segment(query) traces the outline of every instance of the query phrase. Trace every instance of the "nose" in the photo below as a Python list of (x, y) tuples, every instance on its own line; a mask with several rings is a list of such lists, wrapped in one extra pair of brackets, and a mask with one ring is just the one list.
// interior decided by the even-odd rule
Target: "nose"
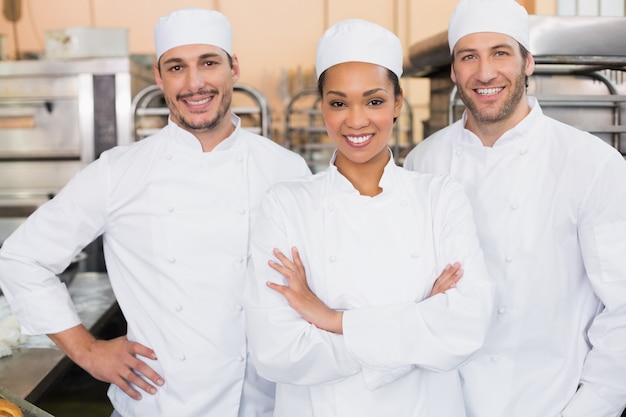
[(487, 83), (496, 77), (496, 72), (495, 68), (492, 64), (489, 59), (480, 59), (479, 64), (477, 75), (478, 80), (484, 83)]
[(359, 129), (365, 127), (369, 124), (369, 120), (366, 109), (361, 106), (351, 106), (348, 111), (346, 121), (347, 126), (353, 129)]
[(191, 68), (188, 73), (188, 82), (190, 89), (194, 90), (198, 89), (204, 85), (204, 80), (203, 80), (201, 72), (196, 69), (192, 68)]

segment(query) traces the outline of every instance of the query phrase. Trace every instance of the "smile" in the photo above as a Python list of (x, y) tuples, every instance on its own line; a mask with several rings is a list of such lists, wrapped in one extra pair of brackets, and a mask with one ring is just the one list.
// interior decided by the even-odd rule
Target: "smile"
[(373, 135), (371, 134), (367, 135), (359, 136), (345, 136), (348, 141), (354, 144), (360, 144), (365, 142), (369, 140)]
[(211, 99), (210, 97), (202, 99), (196, 101), (187, 99), (185, 101), (187, 104), (195, 106), (200, 105), (202, 105), (208, 103)]
[(483, 88), (475, 89), (475, 90), (479, 95), (483, 95), (485, 96), (490, 95), (494, 95), (500, 92), (504, 89), (503, 87), (500, 87), (496, 88)]

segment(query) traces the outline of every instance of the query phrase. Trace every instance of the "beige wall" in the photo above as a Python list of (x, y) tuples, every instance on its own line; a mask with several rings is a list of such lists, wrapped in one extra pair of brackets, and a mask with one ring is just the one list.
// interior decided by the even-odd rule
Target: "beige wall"
[[(228, 16), (234, 29), (234, 51), (239, 57), (242, 68), (241, 81), (257, 88), (269, 99), (273, 123), (280, 131), (284, 117), (284, 107), (292, 95), (312, 82), (314, 75), (315, 45), (325, 28), (343, 18), (356, 17), (374, 21), (394, 31), (401, 38), (406, 50), (413, 43), (444, 30), (449, 16), (457, 0), (442, 0), (434, 3), (420, 0), (178, 0), (22, 0), (22, 16), (15, 26), (20, 51), (44, 52), (44, 30), (76, 26), (115, 27), (128, 27), (130, 53), (154, 53), (152, 31), (157, 18), (176, 8), (191, 6), (215, 8)], [(421, 139), (421, 120), (428, 118), (428, 81), (423, 79), (405, 79), (402, 84), (414, 111), (416, 134)], [(5, 34), (6, 53), (10, 59), (15, 59), (15, 41), (13, 24), (0, 15), (0, 33)], [(553, 14), (556, 0), (541, 3), (537, 0), (519, 1), (525, 4), (536, 3), (535, 13)]]

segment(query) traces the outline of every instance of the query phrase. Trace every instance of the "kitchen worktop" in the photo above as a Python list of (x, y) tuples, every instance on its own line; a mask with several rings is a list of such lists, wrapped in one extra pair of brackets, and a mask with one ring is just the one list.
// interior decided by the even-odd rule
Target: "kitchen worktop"
[[(20, 397), (30, 402), (36, 402), (55, 381), (62, 376), (71, 364), (70, 360), (57, 348), (46, 335), (39, 336), (28, 336), (26, 340), (14, 349), (12, 355), (0, 359), (0, 385)], [(106, 273), (82, 272), (77, 275), (69, 286), (69, 291), (84, 326), (93, 333), (97, 332), (112, 316), (119, 309)], [(11, 315), (11, 311), (4, 296), (0, 296), (0, 320)]]

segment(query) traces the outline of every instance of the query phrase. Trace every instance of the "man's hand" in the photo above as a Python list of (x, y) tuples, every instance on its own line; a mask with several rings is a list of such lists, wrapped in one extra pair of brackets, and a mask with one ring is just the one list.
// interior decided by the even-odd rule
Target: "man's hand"
[(139, 343), (129, 341), (125, 335), (111, 340), (97, 340), (82, 326), (77, 326), (62, 332), (48, 335), (53, 342), (72, 360), (96, 379), (116, 385), (132, 398), (139, 401), (143, 396), (132, 385), (150, 394), (155, 394), (157, 390), (156, 386), (162, 386), (164, 382), (163, 378), (137, 356), (142, 356), (153, 360), (157, 359), (155, 352), (151, 349)]

